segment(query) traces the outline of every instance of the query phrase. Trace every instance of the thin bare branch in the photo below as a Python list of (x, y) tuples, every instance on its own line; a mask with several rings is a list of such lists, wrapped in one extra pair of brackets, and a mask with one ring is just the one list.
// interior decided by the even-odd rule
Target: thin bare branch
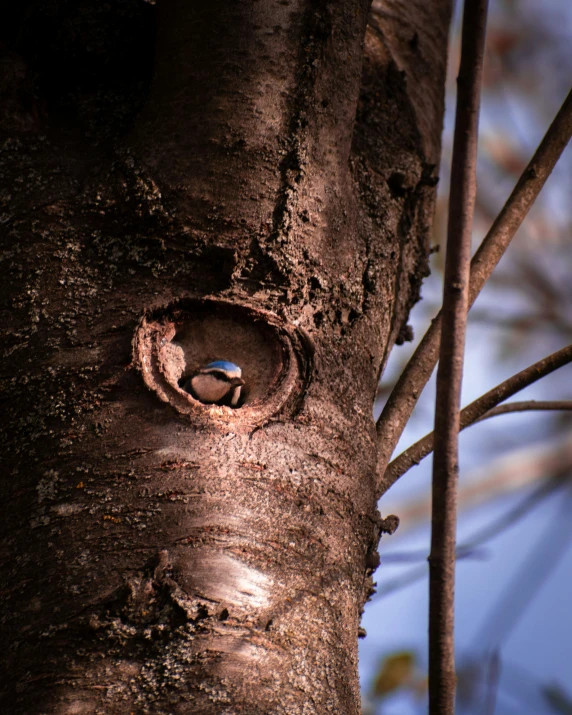
[(483, 715), (494, 715), (496, 708), (497, 696), (501, 669), (500, 652), (496, 648), (490, 655), (488, 660), (487, 669), (486, 686), (485, 701), (483, 709)]
[[(459, 484), (458, 504), (459, 510), (469, 510), (488, 504), (496, 498), (512, 494), (518, 490), (528, 488), (542, 480), (547, 474), (560, 474), (564, 476), (572, 474), (572, 430), (568, 429), (557, 437), (539, 442), (528, 443), (474, 469)], [(431, 493), (406, 500), (400, 505), (395, 504), (394, 508), (398, 510), (400, 521), (399, 532), (401, 536), (420, 525), (429, 521), (431, 512)]]
[(496, 406), (490, 410), (476, 421), (479, 422), (492, 417), (511, 413), (529, 411), (568, 411), (572, 410), (572, 400), (554, 401), (542, 401), (528, 400), (509, 403)]
[(569, 488), (560, 497), (557, 504), (557, 513), (542, 522), (543, 531), (537, 539), (527, 557), (510, 580), (478, 631), (481, 647), (490, 648), (500, 647), (508, 638), (518, 624), (526, 610), (557, 567), (568, 550), (572, 533), (572, 522), (569, 517), (572, 503), (572, 493)]
[[(482, 552), (481, 547), (492, 539), (501, 534), (534, 510), (538, 506), (544, 503), (545, 499), (566, 485), (567, 481), (557, 471), (546, 479), (514, 506), (479, 529), (465, 542), (457, 546), (456, 553), (456, 560), (462, 560), (479, 558)], [(419, 580), (426, 577), (428, 569), (424, 566), (412, 569), (392, 580), (386, 582), (380, 586), (377, 593), (372, 600), (378, 600)], [(402, 554), (410, 561), (417, 560), (426, 560), (427, 552), (417, 551)], [(399, 556), (399, 552), (391, 553), (381, 555), (381, 560), (384, 564), (398, 561), (391, 556)]]
[(457, 85), (456, 117), (452, 160), (447, 243), (443, 296), (442, 340), (440, 346), (436, 402), (433, 472), (431, 549), (429, 560), (429, 715), (454, 715), (455, 705), (456, 677), (454, 650), (454, 591), (456, 548), (456, 522), (458, 463), (459, 415), (467, 315), (469, 307), (469, 283), (471, 267), (471, 245), (473, 217), (476, 194), (476, 174), (479, 110), (485, 42), (488, 0), (465, 0), (463, 18), (461, 59)]
[[(460, 412), (460, 426), (461, 430), (482, 419), (518, 410), (512, 406), (535, 405), (527, 409), (572, 409), (572, 402), (568, 401), (556, 402), (539, 402), (529, 401), (504, 405), (502, 410), (496, 406), (516, 393), (550, 373), (572, 361), (572, 344), (548, 356), (528, 367), (496, 386), (466, 407)], [(407, 449), (391, 462), (387, 469), (386, 478), (389, 486), (394, 483), (413, 466), (417, 464), (433, 450), (433, 433), (429, 433)]]
[[(469, 294), (469, 305), (473, 303), (523, 221), (572, 135), (572, 90), (567, 97), (529, 164), (521, 176), (502, 210), (472, 260)], [(437, 315), (411, 358), (393, 390), (377, 423), (379, 450), (377, 471), (380, 496), (394, 482), (384, 477), (386, 469), (396, 445), (424, 387), (429, 379), (438, 360), (441, 326), (441, 314)]]

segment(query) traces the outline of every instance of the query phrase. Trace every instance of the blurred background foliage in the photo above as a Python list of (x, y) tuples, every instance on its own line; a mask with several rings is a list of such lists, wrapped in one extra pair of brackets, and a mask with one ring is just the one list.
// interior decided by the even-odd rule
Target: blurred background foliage
[[(456, 624), (459, 714), (572, 713), (572, 610), (569, 605), (572, 582), (572, 412), (529, 412), (497, 417), (469, 429), (462, 434)], [(572, 150), (568, 147), (528, 217), (469, 315), (463, 405), (525, 366), (572, 342)], [(479, 135), (478, 189), (474, 230), (474, 249), (486, 234), (572, 85), (572, 3), (568, 0), (491, 0)], [(427, 556), (429, 551), (430, 457), (399, 481), (380, 503), (381, 514), (396, 513), (402, 520), (396, 535), (383, 538), (380, 547), (381, 565), (376, 575), (378, 589), (363, 618), (369, 636), (362, 642), (360, 658), (364, 715), (415, 715), (427, 712)], [(448, 187), (454, 120), (455, 82), (460, 52), (460, 6), (459, 2), (451, 40), (442, 163), (433, 237), (432, 273), (410, 318), (416, 336), (413, 344), (395, 349), (378, 390), (376, 418), (397, 378), (440, 305), (446, 236)], [(572, 366), (567, 366), (521, 393), (516, 399), (572, 399)], [(426, 388), (394, 456), (433, 428), (434, 380)]]

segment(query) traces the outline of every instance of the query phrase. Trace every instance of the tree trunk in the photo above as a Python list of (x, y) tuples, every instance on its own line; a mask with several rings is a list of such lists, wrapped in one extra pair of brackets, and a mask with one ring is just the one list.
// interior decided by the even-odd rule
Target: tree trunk
[[(406, 318), (426, 273), (443, 108), (449, 0), (376, 2), (372, 14), (367, 0), (290, 0), (255, 2), (162, 0), (158, 5), (156, 53), (148, 100), (132, 126), (129, 122), (145, 85), (154, 9), (131, 0), (118, 0), (114, 7), (61, 2), (30, 5), (24, 22), (14, 9), (8, 27), (24, 23), (6, 54), (11, 68), (1, 125), (5, 133), (1, 169), (11, 206), (3, 215), (3, 377), (2, 564), (3, 604), (1, 712), (9, 714), (136, 713), (339, 713), (358, 714), (357, 639), (361, 611), (371, 589), (372, 564), (380, 529), (375, 496), (376, 435), (371, 413), (376, 386), (391, 346), (407, 338)], [(201, 404), (179, 386), (196, 370), (215, 359), (231, 360), (242, 367), (244, 398), (238, 408)]]

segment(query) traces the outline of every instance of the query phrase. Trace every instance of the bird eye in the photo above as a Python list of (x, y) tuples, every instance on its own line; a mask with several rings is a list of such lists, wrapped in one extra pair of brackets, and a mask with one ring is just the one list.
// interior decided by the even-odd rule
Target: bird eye
[(218, 379), (228, 382), (230, 381), (230, 378), (225, 372), (216, 370), (218, 371), (213, 371), (210, 373)]

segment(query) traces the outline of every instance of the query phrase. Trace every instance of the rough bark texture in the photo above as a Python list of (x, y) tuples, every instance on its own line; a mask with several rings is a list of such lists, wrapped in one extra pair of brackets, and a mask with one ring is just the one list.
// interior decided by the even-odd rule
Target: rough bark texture
[[(371, 555), (380, 533), (375, 500), (376, 440), (371, 408), (378, 378), (393, 342), (405, 339), (407, 315), (425, 275), (441, 125), (449, 2), (376, 3), (363, 44), (370, 5), (365, 0), (195, 3), (165, 0), (158, 6), (155, 70), (144, 110), (130, 123), (146, 90), (154, 9), (122, 0), (111, 6), (63, 1), (13, 11), (4, 26), (15, 31), (4, 62), (10, 77), (3, 85), (2, 190), (11, 202), (2, 215), (3, 465), (0, 499), (7, 508), (2, 523), (2, 713), (358, 713), (357, 638), (361, 610), (371, 588)], [(202, 405), (181, 390), (178, 383), (200, 365), (218, 357), (241, 364), (246, 385), (245, 403), (237, 409)]]

